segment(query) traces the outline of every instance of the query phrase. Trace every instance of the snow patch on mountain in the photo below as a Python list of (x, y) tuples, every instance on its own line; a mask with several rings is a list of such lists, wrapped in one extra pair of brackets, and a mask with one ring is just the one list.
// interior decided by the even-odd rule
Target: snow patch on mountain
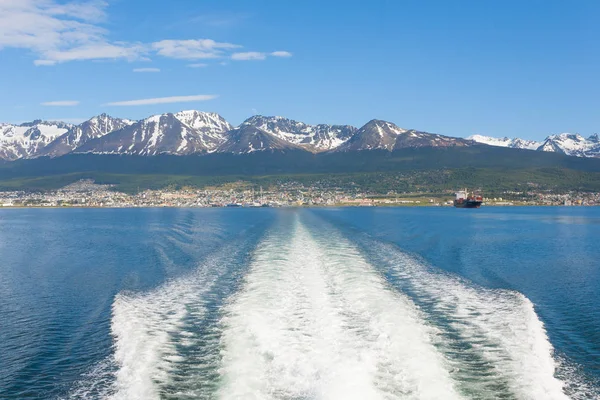
[(600, 142), (598, 134), (591, 135), (588, 139), (578, 134), (568, 133), (562, 133), (548, 136), (544, 141), (539, 142), (531, 140), (526, 140), (518, 138), (496, 138), (480, 135), (472, 135), (469, 139), (485, 144), (495, 146), (524, 149), (559, 153), (572, 156), (585, 157), (600, 157)]
[(335, 149), (347, 141), (358, 130), (354, 127), (349, 125), (332, 125), (324, 124), (312, 125), (279, 116), (262, 116), (258, 115), (250, 118), (243, 122), (241, 126), (248, 125), (253, 126), (282, 140), (310, 151), (317, 152), (325, 151)]
[(170, 113), (152, 116), (92, 140), (74, 151), (80, 153), (145, 155), (170, 154), (183, 155), (213, 152), (226, 141), (226, 132), (233, 127), (218, 114), (195, 111), (184, 111), (176, 114)]
[(0, 158), (7, 160), (15, 160), (21, 158), (32, 158), (37, 156), (47, 145), (60, 136), (68, 131), (71, 125), (61, 122), (53, 122), (37, 120), (32, 122), (19, 125), (6, 124), (0, 125)]
[(207, 112), (202, 112), (194, 110), (186, 110), (174, 114), (176, 118), (196, 132), (199, 136), (201, 142), (207, 152), (214, 152), (221, 145), (227, 140), (225, 133), (234, 127), (218, 114)]
[(600, 144), (597, 134), (591, 136), (587, 139), (578, 134), (568, 133), (562, 133), (560, 134), (552, 135), (548, 136), (538, 150), (543, 151), (551, 151), (560, 152), (570, 156), (587, 157), (600, 157)]
[(223, 153), (246, 154), (261, 151), (269, 151), (298, 150), (303, 148), (278, 137), (273, 134), (249, 124), (242, 124), (241, 126), (228, 132), (226, 141), (218, 148), (217, 152)]
[(526, 140), (518, 138), (510, 138), (506, 137), (502, 138), (497, 138), (481, 135), (472, 135), (466, 139), (472, 140), (476, 142), (493, 146), (512, 148), (535, 150), (543, 143), (541, 142), (530, 140)]
[(68, 153), (76, 149), (89, 141), (106, 135), (114, 131), (121, 129), (126, 126), (132, 125), (135, 121), (124, 119), (114, 118), (106, 114), (101, 114), (90, 119), (76, 126), (74, 126), (47, 146), (40, 154), (44, 156), (57, 157)]
[(456, 138), (414, 130), (403, 129), (390, 122), (379, 120), (371, 120), (357, 131), (355, 135), (336, 150), (339, 151), (381, 150), (389, 151), (406, 148), (433, 147), (444, 147), (469, 146), (474, 142), (460, 138)]
[(340, 151), (347, 151), (370, 150), (382, 149), (392, 151), (395, 145), (397, 137), (408, 130), (400, 128), (394, 124), (386, 121), (378, 120), (371, 120), (357, 131), (348, 141), (335, 150)]

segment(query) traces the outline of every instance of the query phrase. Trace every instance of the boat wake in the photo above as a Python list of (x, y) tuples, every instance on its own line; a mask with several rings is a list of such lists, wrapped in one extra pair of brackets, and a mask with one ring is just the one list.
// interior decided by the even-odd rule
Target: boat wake
[(557, 377), (553, 349), (531, 302), (518, 292), (486, 289), (438, 271), (393, 246), (362, 235), (346, 236), (331, 224), (309, 213), (294, 212), (284, 213), (259, 242), (248, 240), (224, 246), (194, 272), (146, 293), (121, 293), (115, 298), (111, 323), (115, 349), (110, 368), (102, 368), (98, 376), (113, 375), (109, 390), (100, 395), (79, 397), (123, 399), (426, 399), (543, 399), (592, 398), (589, 393), (565, 392), (568, 382)]
[(548, 339), (543, 325), (535, 312), (533, 304), (523, 295), (515, 291), (485, 289), (471, 284), (457, 277), (432, 270), (422, 262), (398, 250), (395, 246), (363, 239), (362, 249), (396, 289), (408, 295), (424, 314), (427, 322), (437, 328), (436, 347), (452, 365), (452, 377), (461, 393), (468, 397), (480, 399), (512, 398), (519, 399), (568, 399), (563, 390), (565, 383), (556, 377), (556, 362), (553, 356), (553, 349)]
[[(219, 380), (218, 370), (219, 356), (219, 335), (214, 332), (217, 328), (221, 303), (235, 290), (242, 276), (249, 254), (256, 244), (252, 233), (244, 232), (244, 238), (232, 240), (212, 253), (193, 271), (146, 292), (122, 292), (116, 296), (112, 305), (111, 331), (114, 351), (110, 357), (92, 368), (70, 393), (69, 399), (105, 399), (122, 400), (185, 399), (209, 398)], [(167, 265), (173, 262), (168, 259), (163, 259), (163, 264)], [(162, 258), (168, 258), (165, 252), (159, 252)]]
[(248, 399), (339, 399), (417, 398), (422, 399), (458, 398), (448, 370), (450, 366), (436, 350), (432, 342), (433, 331), (425, 323), (417, 308), (404, 296), (388, 288), (385, 282), (363, 258), (348, 243), (327, 239), (326, 243), (318, 242), (297, 219), (287, 234), (273, 234), (259, 247), (243, 288), (226, 307), (222, 335), (222, 367), (223, 383), (219, 393), (221, 398)]

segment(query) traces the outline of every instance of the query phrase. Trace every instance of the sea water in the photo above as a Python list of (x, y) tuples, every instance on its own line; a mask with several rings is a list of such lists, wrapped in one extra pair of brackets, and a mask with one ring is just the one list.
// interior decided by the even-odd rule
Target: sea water
[(249, 209), (13, 209), (0, 211), (0, 399), (596, 399), (600, 388), (600, 208), (483, 208), (476, 210), (433, 208)]

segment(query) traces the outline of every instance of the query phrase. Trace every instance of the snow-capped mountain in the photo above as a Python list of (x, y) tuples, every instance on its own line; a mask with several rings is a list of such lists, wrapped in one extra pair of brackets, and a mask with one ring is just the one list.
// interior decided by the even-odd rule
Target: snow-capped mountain
[(106, 114), (102, 114), (86, 121), (79, 125), (71, 127), (68, 131), (54, 140), (41, 151), (39, 155), (54, 157), (66, 154), (81, 146), (89, 141), (103, 136), (114, 131), (121, 129), (134, 123), (134, 121), (112, 117)]
[(578, 134), (564, 133), (548, 136), (538, 150), (543, 151), (550, 151), (562, 153), (568, 155), (582, 157), (600, 157), (600, 142), (597, 134), (591, 136), (587, 139)]
[(474, 135), (469, 138), (477, 142), (494, 146), (498, 146), (525, 149), (549, 152), (555, 152), (572, 156), (585, 157), (600, 157), (600, 140), (597, 134), (592, 135), (587, 139), (578, 134), (562, 133), (561, 134), (551, 135), (541, 142), (532, 141), (515, 138), (514, 139), (506, 138), (499, 139), (480, 135)]
[[(88, 142), (75, 150), (76, 153), (118, 154), (141, 155), (147, 156), (161, 154), (172, 154), (185, 155), (197, 153), (205, 153), (214, 149), (213, 138), (215, 132), (209, 132), (207, 138), (202, 132), (191, 127), (183, 122), (172, 113), (152, 116)], [(191, 116), (185, 113), (184, 117), (189, 117), (187, 122), (200, 124), (201, 116)], [(221, 124), (219, 129), (225, 128), (229, 124)], [(219, 131), (224, 135), (224, 131)], [(210, 142), (210, 147), (206, 144)]]
[(216, 113), (202, 112), (194, 110), (189, 110), (187, 111), (182, 111), (175, 114), (175, 117), (198, 133), (203, 146), (207, 149), (208, 152), (213, 152), (227, 140), (224, 133), (233, 129), (233, 126), (222, 117)]
[(349, 125), (331, 125), (325, 124), (311, 125), (279, 116), (271, 117), (257, 115), (250, 118), (243, 122), (242, 125), (251, 125), (271, 134), (280, 139), (311, 151), (316, 152), (331, 150), (337, 148), (351, 138), (358, 129)]
[(426, 147), (461, 147), (470, 146), (475, 143), (467, 139), (453, 137), (413, 130), (412, 129), (404, 132), (397, 137), (394, 149)]
[(389, 122), (374, 119), (370, 121), (362, 127), (345, 143), (335, 150), (340, 151), (347, 151), (368, 150), (379, 149), (392, 150), (396, 143), (398, 136), (406, 132), (408, 130), (400, 128), (394, 124)]
[(21, 158), (29, 158), (36, 157), (41, 153), (43, 149), (58, 137), (67, 132), (72, 126), (62, 122), (52, 122), (36, 120), (35, 121), (18, 125), (4, 124), (0, 124), (0, 158), (7, 160), (15, 160)]
[(495, 146), (522, 149), (537, 150), (542, 143), (537, 141), (520, 139), (521, 138), (510, 138), (506, 137), (502, 138), (496, 138), (487, 136), (479, 135), (473, 135), (467, 138), (479, 143)]
[(224, 153), (245, 154), (260, 151), (287, 150), (302, 149), (298, 145), (282, 139), (268, 132), (248, 124), (242, 124), (240, 127), (232, 130), (227, 133), (227, 140), (217, 150), (217, 152)]
[(451, 137), (414, 130), (401, 128), (390, 122), (374, 119), (358, 129), (349, 125), (312, 125), (282, 117), (253, 116), (235, 128), (219, 114), (189, 110), (171, 114), (155, 115), (139, 121), (116, 118), (102, 114), (75, 126), (59, 122), (35, 121), (20, 125), (0, 124), (0, 160), (12, 160), (45, 156), (56, 157), (71, 153), (116, 154), (149, 156), (161, 154), (188, 155), (192, 154), (223, 153), (245, 154), (260, 151), (304, 150), (315, 153), (324, 152), (344, 152), (364, 150), (384, 150), (391, 151), (405, 148), (470, 146), (476, 143), (512, 148), (552, 152), (581, 157), (600, 157), (600, 139), (598, 134), (585, 138), (577, 134), (566, 133), (548, 136), (545, 140), (540, 142), (515, 138), (495, 138), (476, 134), (466, 139)]
[(470, 146), (473, 142), (465, 139), (449, 137), (420, 131), (403, 129), (390, 122), (379, 120), (371, 120), (357, 131), (349, 140), (338, 148), (337, 151), (351, 151), (364, 150), (383, 149), (389, 151), (404, 148), (431, 147), (441, 147)]

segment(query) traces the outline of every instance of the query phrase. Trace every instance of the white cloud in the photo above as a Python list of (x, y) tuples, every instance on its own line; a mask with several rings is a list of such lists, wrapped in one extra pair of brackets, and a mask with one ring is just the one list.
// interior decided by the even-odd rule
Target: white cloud
[(196, 40), (164, 40), (152, 43), (152, 48), (160, 55), (166, 57), (180, 59), (207, 59), (223, 57), (224, 51), (241, 47), (241, 46), (229, 43), (219, 42), (209, 39), (198, 39)]
[(162, 71), (158, 68), (135, 68), (134, 70), (133, 68), (133, 72), (142, 73), (154, 73)]
[(43, 66), (48, 66), (63, 62), (78, 60), (110, 59), (125, 58), (130, 60), (139, 58), (146, 50), (142, 45), (116, 42), (112, 43), (107, 40), (107, 31), (97, 24), (106, 18), (105, 9), (108, 4), (104, 1), (73, 2), (64, 3), (53, 0), (0, 0), (0, 49), (9, 47), (27, 49), (39, 56), (34, 65)]
[(188, 64), (187, 66), (191, 68), (201, 68), (206, 67), (209, 65), (205, 63), (196, 63), (194, 64)]
[(95, 44), (90, 44), (67, 50), (59, 51), (51, 51), (46, 53), (46, 59), (33, 61), (37, 65), (53, 65), (57, 63), (80, 60), (120, 59), (120, 58), (132, 61), (140, 58), (140, 54), (144, 51), (141, 46), (131, 45), (125, 46), (106, 43), (99, 43)]
[[(36, 57), (34, 62), (35, 66), (51, 66), (61, 63), (79, 60), (147, 60), (149, 55), (154, 54), (170, 58), (188, 60), (217, 59), (252, 60), (264, 60), (267, 56), (280, 57), (290, 57), (291, 53), (284, 51), (276, 51), (271, 53), (255, 52), (234, 52), (242, 46), (233, 43), (219, 42), (211, 39), (163, 40), (151, 43), (135, 43), (109, 40), (109, 31), (101, 25), (106, 22), (108, 2), (104, 0), (0, 0), (0, 50), (7, 48), (18, 48), (30, 51)], [(198, 67), (202, 64), (190, 64)]]
[(190, 96), (178, 96), (155, 98), (113, 102), (104, 104), (104, 106), (127, 106), (150, 105), (172, 103), (192, 102), (203, 101), (211, 100), (217, 97), (217, 95), (194, 95)]
[(252, 52), (239, 52), (231, 54), (231, 59), (240, 61), (241, 60), (266, 60), (267, 56), (278, 57), (283, 57), (285, 58), (292, 57), (292, 53), (285, 51), (275, 51), (270, 53), (258, 52), (250, 51)]
[(40, 104), (43, 106), (75, 106), (79, 105), (80, 101), (64, 100), (62, 101), (56, 101), (44, 102)]
[(231, 55), (231, 59), (234, 60), (263, 60), (266, 58), (266, 54), (261, 52), (237, 52), (239, 53), (234, 53)]
[(285, 51), (275, 51), (269, 54), (274, 57), (280, 57), (287, 58), (292, 57), (292, 53)]

